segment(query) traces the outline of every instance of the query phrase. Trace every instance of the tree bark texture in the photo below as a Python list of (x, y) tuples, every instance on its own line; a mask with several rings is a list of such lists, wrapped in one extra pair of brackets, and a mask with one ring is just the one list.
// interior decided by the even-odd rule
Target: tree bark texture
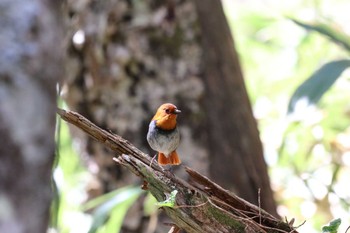
[(172, 207), (162, 207), (165, 213), (173, 220), (172, 224), (189, 233), (245, 233), (268, 232), (297, 233), (294, 227), (285, 222), (277, 219), (260, 208), (249, 203), (219, 186), (209, 179), (192, 169), (182, 165), (178, 168), (184, 169), (190, 177), (190, 182), (186, 182), (162, 167), (155, 161), (152, 163), (152, 157), (142, 152), (126, 140), (114, 134), (100, 128), (79, 114), (75, 112), (58, 109), (58, 114), (66, 121), (76, 126), (96, 140), (111, 149), (116, 153), (115, 161), (135, 174), (144, 181), (142, 187), (152, 193), (159, 202), (164, 201), (170, 193), (176, 190), (177, 194)]
[(204, 73), (203, 77), (206, 92), (204, 104), (208, 118), (207, 120), (208, 140), (210, 159), (210, 174), (213, 179), (225, 187), (232, 187), (232, 183), (236, 193), (252, 203), (258, 203), (258, 189), (261, 188), (261, 194), (262, 208), (266, 210), (273, 215), (278, 216), (269, 180), (267, 169), (263, 155), (263, 151), (255, 118), (254, 118), (245, 86), (237, 52), (235, 51), (233, 39), (223, 11), (222, 5), (220, 1), (205, 0), (195, 0), (202, 34), (203, 50), (203, 60), (202, 65)]
[[(201, 173), (211, 176), (226, 188), (237, 192), (244, 198), (254, 203), (258, 202), (258, 189), (261, 188), (261, 200), (263, 207), (275, 215), (275, 206), (269, 183), (255, 121), (252, 115), (250, 104), (245, 91), (241, 73), (231, 37), (221, 8), (214, 7), (215, 12), (204, 15), (202, 11), (211, 11), (211, 3), (190, 0), (144, 1), (110, 0), (104, 1), (66, 0), (65, 9), (69, 31), (67, 62), (68, 77), (64, 89), (64, 97), (70, 108), (81, 113), (102, 127), (113, 131), (134, 142), (136, 146), (153, 154), (145, 140), (149, 122), (158, 106), (165, 102), (172, 102), (182, 110), (179, 120), (181, 143), (178, 151), (185, 166), (189, 165)], [(129, 176), (125, 169), (115, 165), (111, 159), (113, 153), (73, 129), (74, 134), (81, 139), (81, 151), (89, 155), (89, 160), (97, 164), (100, 169), (97, 175), (102, 184), (100, 193), (138, 181), (135, 177)], [(139, 232), (143, 219), (138, 224), (125, 222), (124, 232)], [(219, 54), (225, 49), (221, 62), (225, 62), (226, 67), (214, 66), (219, 61), (207, 57), (208, 53)], [(210, 28), (204, 25), (205, 18), (213, 18), (212, 13), (219, 19), (216, 23), (225, 25), (214, 25)], [(218, 117), (218, 110), (223, 107), (223, 102), (228, 104), (228, 112)], [(207, 34), (216, 34), (215, 40), (221, 47), (212, 45), (212, 40), (208, 41)], [(175, 169), (175, 173), (183, 178), (188, 176), (184, 171)], [(220, 144), (224, 148), (216, 148), (215, 143), (221, 140)], [(76, 39), (83, 35), (83, 39), (81, 43)], [(239, 168), (234, 172), (235, 162)], [(139, 218), (144, 219), (140, 210)], [(202, 39), (207, 42), (201, 44)], [(135, 217), (136, 212), (131, 211)]]
[(56, 87), (57, 80), (62, 76), (61, 49), (59, 45), (62, 41), (61, 31), (58, 22), (57, 10), (60, 4), (45, 0), (36, 0), (32, 1), (20, 0), (1, 0), (0, 6), (0, 132), (0, 232), (23, 233), (30, 233), (47, 232), (50, 205), (52, 197), (51, 174), (55, 150), (54, 131), (55, 133)]

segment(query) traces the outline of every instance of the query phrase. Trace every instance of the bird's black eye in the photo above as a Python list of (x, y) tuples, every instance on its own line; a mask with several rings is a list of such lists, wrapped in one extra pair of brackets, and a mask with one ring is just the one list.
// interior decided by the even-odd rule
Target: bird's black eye
[(170, 109), (165, 109), (165, 111), (168, 115), (170, 113)]

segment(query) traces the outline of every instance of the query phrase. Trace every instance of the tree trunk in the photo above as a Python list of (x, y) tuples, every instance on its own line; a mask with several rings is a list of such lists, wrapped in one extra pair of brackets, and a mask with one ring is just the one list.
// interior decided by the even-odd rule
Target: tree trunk
[[(200, 27), (202, 31), (203, 51), (203, 60), (202, 65), (204, 72), (204, 81), (206, 89), (205, 102), (205, 107), (207, 115), (208, 145), (210, 157), (210, 176), (218, 183), (227, 188), (233, 187), (235, 192), (250, 202), (257, 204), (260, 197), (262, 208), (274, 215), (277, 216), (276, 208), (263, 155), (262, 145), (260, 140), (256, 122), (253, 115), (245, 86), (237, 52), (235, 50), (234, 43), (220, 1), (204, 0), (195, 0), (197, 8)], [(261, 197), (258, 196), (258, 189), (261, 189)]]
[(59, 5), (46, 0), (36, 0), (32, 1), (20, 0), (2, 0), (0, 6), (0, 132), (0, 232), (17, 233), (35, 233), (47, 231), (49, 216), (49, 210), (52, 198), (51, 173), (54, 158), (55, 148), (54, 134), (55, 130), (56, 92), (56, 83), (62, 75), (62, 68), (59, 43), (63, 40), (57, 22)]

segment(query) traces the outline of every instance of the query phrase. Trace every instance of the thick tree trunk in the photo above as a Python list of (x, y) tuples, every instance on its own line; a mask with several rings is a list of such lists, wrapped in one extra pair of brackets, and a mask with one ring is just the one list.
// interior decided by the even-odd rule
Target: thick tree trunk
[(260, 140), (256, 122), (253, 115), (245, 86), (237, 52), (235, 50), (234, 43), (220, 1), (204, 0), (195, 0), (202, 34), (203, 48), (203, 60), (202, 65), (204, 72), (204, 81), (206, 89), (205, 102), (205, 107), (208, 119), (207, 120), (208, 140), (210, 159), (210, 176), (217, 182), (227, 188), (233, 188), (236, 193), (252, 203), (257, 204), (259, 199), (258, 193), (258, 189), (261, 188), (261, 195), (260, 197), (263, 209), (276, 216), (277, 216), (276, 208), (263, 155), (262, 145)]
[(57, 22), (57, 10), (59, 6), (48, 0), (36, 0), (32, 1), (20, 0), (1, 0), (0, 6), (0, 132), (0, 232), (15, 233), (35, 233), (47, 231), (49, 216), (49, 209), (52, 197), (51, 172), (53, 164), (55, 148), (54, 134), (55, 130), (56, 90), (56, 84), (62, 73), (62, 67), (60, 61), (60, 53), (61, 49), (59, 45), (62, 39)]

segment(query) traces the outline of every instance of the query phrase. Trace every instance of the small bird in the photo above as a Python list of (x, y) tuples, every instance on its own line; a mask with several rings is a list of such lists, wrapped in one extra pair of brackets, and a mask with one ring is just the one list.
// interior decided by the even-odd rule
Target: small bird
[(177, 115), (182, 112), (174, 105), (170, 103), (165, 103), (160, 106), (151, 121), (149, 125), (149, 129), (147, 135), (147, 140), (149, 144), (152, 149), (158, 152), (158, 163), (161, 165), (179, 165), (181, 162), (177, 153), (176, 150), (179, 145), (180, 139), (180, 134), (177, 128)]

